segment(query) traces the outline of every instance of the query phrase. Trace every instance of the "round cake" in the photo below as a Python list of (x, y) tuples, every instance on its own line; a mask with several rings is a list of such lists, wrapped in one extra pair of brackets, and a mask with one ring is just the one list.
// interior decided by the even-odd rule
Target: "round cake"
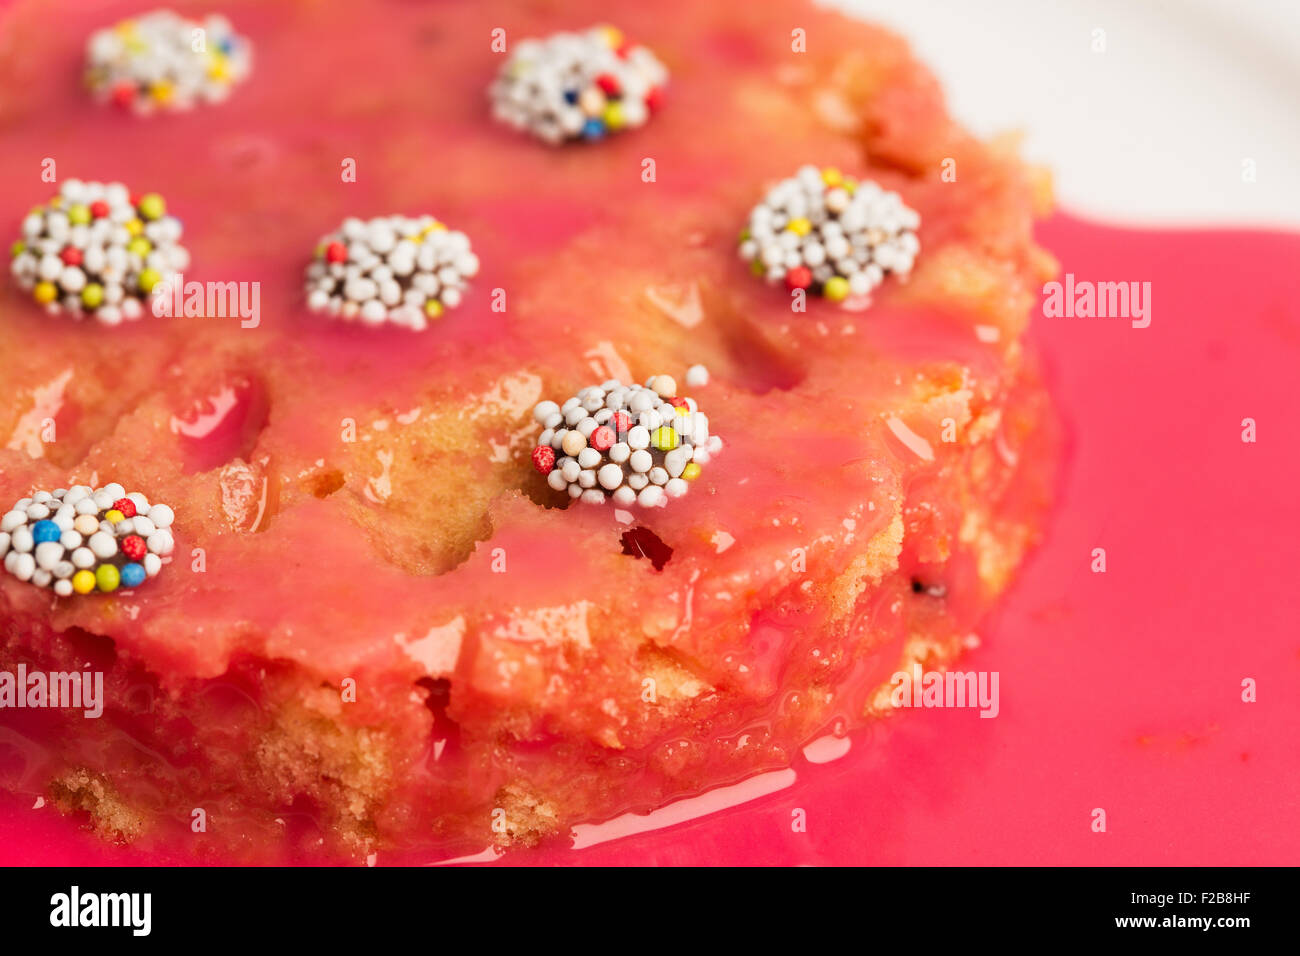
[[(883, 718), (890, 675), (916, 663), (941, 669), (959, 653), (1034, 541), (1050, 496), (1056, 442), (1048, 401), (1024, 334), (1038, 290), (1056, 266), (1031, 233), (1051, 202), (1044, 177), (1018, 160), (1014, 140), (980, 142), (949, 118), (938, 84), (895, 34), (795, 0), (658, 9), (635, 3), (223, 3), (219, 12), (258, 52), (250, 74), (219, 102), (145, 115), (102, 107), (80, 82), (87, 37), (52, 25), (47, 3), (20, 0), (2, 15), (11, 44), (0, 66), (0, 165), (11, 232), (67, 178), (156, 189), (183, 226), (190, 261), (164, 301), (133, 322), (107, 325), (44, 309), (12, 279), (0, 293), (0, 500), (114, 484), (168, 504), (176, 519), (163, 571), (139, 587), (64, 595), (0, 573), (0, 670), (102, 672), (105, 706), (98, 720), (69, 709), (0, 709), (3, 788), (41, 795), (110, 838), (225, 860), (438, 858), (565, 838), (572, 825), (641, 810), (797, 761), (808, 740)], [(517, 43), (608, 27), (615, 47), (650, 50), (667, 77), (645, 122), (599, 138), (526, 135), (494, 113), (491, 94)], [(400, 229), (447, 221), (472, 243), (475, 271), (445, 312), (408, 303), (419, 321), (347, 321), (309, 308), (306, 269), (331, 296), (381, 295), (392, 270), (343, 249), (335, 282), (320, 238), (394, 216)], [(895, 196), (890, 268), (870, 272), (870, 250), (815, 280), (836, 235), (790, 247), (813, 265), (745, 247), (755, 208), (807, 166)], [(546, 426), (551, 407), (598, 393), (602, 404), (645, 394), (660, 422), (637, 449), (615, 415)], [(101, 3), (80, 22), (86, 36), (131, 14), (129, 4)], [(707, 435), (676, 429), (677, 399), (707, 420)]]

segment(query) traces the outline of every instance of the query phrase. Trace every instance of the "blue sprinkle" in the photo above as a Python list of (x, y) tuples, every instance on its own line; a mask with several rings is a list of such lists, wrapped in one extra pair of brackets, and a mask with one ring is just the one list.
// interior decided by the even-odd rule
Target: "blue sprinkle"
[(605, 133), (605, 125), (600, 119), (592, 118), (586, 121), (583, 127), (582, 134), (586, 139), (599, 139), (603, 137)]
[(232, 39), (223, 39), (218, 44), (219, 49), (224, 53), (229, 54), (234, 48), (235, 44)]
[(62, 534), (61, 530), (55, 522), (50, 520), (41, 520), (33, 525), (32, 530), (32, 535), (35, 543), (39, 543), (58, 542)]
[(564, 90), (564, 99), (567, 104), (572, 105), (577, 103), (579, 94), (577, 89)]
[(132, 562), (125, 565), (121, 568), (120, 575), (120, 581), (123, 586), (129, 588), (133, 588), (138, 586), (143, 583), (146, 577), (146, 573), (141, 564)]

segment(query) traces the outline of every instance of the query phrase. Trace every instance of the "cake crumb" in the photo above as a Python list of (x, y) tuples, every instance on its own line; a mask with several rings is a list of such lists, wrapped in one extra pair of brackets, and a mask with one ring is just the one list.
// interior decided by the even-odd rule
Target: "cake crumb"
[(877, 584), (888, 574), (897, 569), (904, 535), (904, 525), (900, 514), (895, 513), (889, 525), (873, 537), (864, 552), (858, 555), (844, 572), (833, 581), (828, 592), (828, 599), (834, 607), (832, 616), (836, 619), (845, 618), (854, 608), (857, 600), (866, 588), (868, 583)]
[(79, 767), (54, 779), (49, 786), (53, 804), (63, 813), (88, 812), (93, 830), (103, 838), (119, 843), (130, 843), (143, 831), (143, 819), (122, 801), (112, 786), (103, 776)]
[(559, 814), (554, 804), (536, 795), (521, 785), (511, 783), (499, 789), (496, 796), (496, 807), (504, 811), (504, 827), (499, 829), (494, 825), (494, 841), (499, 847), (522, 846), (529, 847), (536, 846), (542, 839), (556, 833), (559, 828)]

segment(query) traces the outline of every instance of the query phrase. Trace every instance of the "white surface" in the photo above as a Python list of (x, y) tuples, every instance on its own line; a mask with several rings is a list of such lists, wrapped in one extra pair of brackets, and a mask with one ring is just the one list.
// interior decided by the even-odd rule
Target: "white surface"
[[(1300, 0), (881, 0), (823, 0), (828, 4), (889, 26), (906, 37), (943, 82), (953, 114), (981, 136), (1014, 128), (1025, 131), (1025, 155), (1053, 167), (1059, 203), (1071, 211), (1121, 222), (1300, 226)], [(1256, 182), (1243, 182), (1243, 162), (1254, 160)], [(1092, 51), (1096, 29), (1105, 30), (1105, 52)]]

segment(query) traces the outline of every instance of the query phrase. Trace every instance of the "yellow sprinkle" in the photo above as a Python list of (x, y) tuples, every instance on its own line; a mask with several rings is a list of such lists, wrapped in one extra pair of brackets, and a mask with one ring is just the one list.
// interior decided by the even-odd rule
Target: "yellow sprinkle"
[(145, 238), (141, 236), (138, 236), (131, 240), (127, 247), (128, 251), (142, 257), (147, 256), (152, 249), (151, 243)]
[(125, 227), (131, 236), (139, 236), (143, 229), (143, 224), (141, 220), (137, 218), (134, 218), (125, 223)]
[(800, 236), (805, 236), (809, 234), (811, 230), (811, 222), (806, 218), (801, 217), (790, 220), (785, 229)]
[(109, 564), (100, 564), (95, 573), (96, 582), (100, 590), (104, 592), (111, 592), (117, 589), (120, 583), (120, 573), (115, 565)]
[(652, 444), (657, 450), (668, 451), (675, 449), (679, 443), (679, 437), (676, 431), (672, 427), (664, 426), (655, 430), (652, 434)]
[(72, 584), (74, 591), (80, 594), (87, 594), (94, 590), (96, 586), (96, 580), (95, 576), (91, 571), (83, 569), (76, 572), (72, 578)]
[(842, 276), (833, 276), (824, 283), (823, 289), (823, 293), (826, 298), (832, 301), (837, 302), (843, 301), (848, 295), (850, 290), (848, 280)]
[(156, 101), (164, 103), (170, 101), (172, 97), (172, 86), (168, 83), (159, 81), (153, 84), (149, 88), (150, 94)]
[(441, 302), (435, 299), (429, 299), (425, 305), (425, 311), (428, 316), (432, 318), (439, 318), (443, 314), (444, 308)]
[(33, 294), (35, 301), (41, 304), (47, 304), (53, 302), (57, 295), (57, 290), (53, 282), (47, 281), (37, 282)]
[(698, 463), (692, 462), (686, 465), (682, 473), (682, 477), (686, 480), (691, 481), (695, 480), (701, 472), (701, 467)]
[(822, 180), (827, 186), (834, 187), (840, 185), (843, 181), (843, 177), (841, 173), (837, 168), (831, 167), (827, 167), (822, 170)]
[(115, 525), (125, 519), (125, 515), (119, 510), (115, 509), (111, 509), (106, 512), (104, 516), (106, 520)]
[(599, 29), (607, 44), (611, 49), (615, 49), (619, 47), (623, 41), (624, 36), (621, 30), (615, 27), (608, 25), (603, 25)]
[(150, 268), (145, 268), (140, 274), (138, 278), (138, 286), (140, 290), (146, 294), (152, 294), (155, 288), (162, 280), (161, 274), (157, 270)]
[(165, 202), (162, 196), (156, 193), (149, 193), (139, 198), (137, 206), (140, 216), (148, 220), (155, 220), (161, 218), (164, 214), (166, 209)]
[(63, 204), (63, 196), (54, 196), (49, 202), (50, 208), (61, 208)]

